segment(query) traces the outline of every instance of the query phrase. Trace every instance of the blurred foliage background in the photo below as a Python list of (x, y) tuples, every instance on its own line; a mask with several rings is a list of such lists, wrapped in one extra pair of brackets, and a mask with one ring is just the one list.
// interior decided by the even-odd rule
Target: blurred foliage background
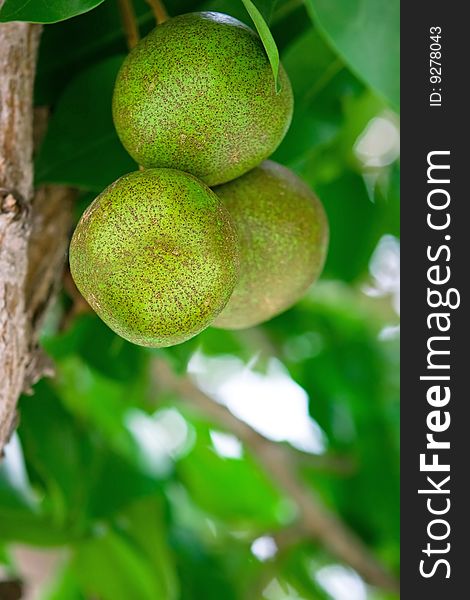
[[(45, 600), (286, 600), (390, 600), (398, 597), (391, 578), (399, 576), (399, 419), (398, 404), (399, 184), (398, 108), (399, 96), (399, 0), (264, 0), (255, 3), (268, 22), (295, 91), (295, 114), (291, 129), (273, 158), (297, 171), (312, 187), (323, 201), (330, 221), (331, 243), (323, 278), (297, 306), (263, 326), (235, 333), (210, 328), (184, 345), (153, 351), (129, 344), (109, 330), (94, 314), (83, 313), (70, 285), (65, 285), (47, 319), (41, 341), (56, 365), (56, 377), (39, 382), (20, 402), (20, 423), (0, 467), (0, 565), (0, 598), (15, 598), (13, 580), (21, 581), (27, 598)], [(37, 106), (50, 107), (49, 129), (36, 157), (36, 183), (63, 183), (80, 189), (75, 219), (104, 187), (136, 166), (118, 142), (112, 123), (110, 104), (115, 75), (128, 49), (116, 0), (63, 2), (31, 2), (16, 18), (48, 22), (48, 10), (98, 7), (73, 18), (43, 27), (35, 94)], [(170, 15), (196, 10), (218, 10), (252, 24), (242, 2), (177, 0), (166, 3)], [(133, 1), (141, 36), (156, 26), (153, 13), (144, 0)], [(0, 18), (9, 19), (16, 0), (7, 0)]]

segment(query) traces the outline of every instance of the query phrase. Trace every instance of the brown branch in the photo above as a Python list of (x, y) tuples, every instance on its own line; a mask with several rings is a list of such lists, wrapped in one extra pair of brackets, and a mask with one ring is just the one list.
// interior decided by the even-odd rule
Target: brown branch
[(136, 46), (139, 41), (140, 36), (136, 20), (134, 8), (131, 0), (118, 0), (119, 9), (121, 15), (121, 19), (126, 38), (128, 49), (131, 50)]
[(33, 197), (33, 112), (32, 103), (36, 56), (40, 33), (40, 26), (17, 22), (0, 24), (0, 383), (0, 454), (16, 423), (16, 404), (18, 397), (43, 375), (51, 374), (51, 364), (38, 347), (38, 337), (43, 315), (55, 292), (65, 258), (70, 222), (70, 205), (73, 192), (64, 187), (43, 187)]
[(161, 24), (167, 20), (168, 20), (169, 16), (163, 3), (161, 0), (146, 0), (147, 4), (151, 7), (158, 25)]
[(299, 466), (312, 467), (317, 471), (322, 471), (345, 477), (351, 476), (357, 472), (358, 468), (357, 462), (352, 458), (348, 456), (338, 455), (333, 454), (313, 455), (291, 447), (287, 448), (295, 455), (296, 462)]
[(40, 30), (38, 26), (22, 23), (0, 23), (0, 189), (0, 296), (0, 409), (0, 450), (2, 449), (14, 425), (16, 401), (22, 389), (28, 360), (28, 346), (25, 334), (27, 327), (24, 292), (27, 270), (28, 240), (31, 230), (30, 218), (33, 174), (32, 169), (32, 98), (36, 56)]
[(64, 186), (50, 186), (41, 186), (36, 192), (32, 204), (31, 234), (29, 239), (28, 260), (28, 269), (25, 287), (26, 313), (29, 327), (29, 359), (22, 391), (29, 392), (31, 386), (43, 376), (51, 376), (54, 371), (50, 360), (38, 345), (38, 338), (45, 314), (58, 293), (62, 279), (63, 267), (67, 260), (68, 241), (72, 222), (72, 206), (77, 193), (74, 189)]
[(390, 591), (398, 591), (398, 584), (394, 577), (372, 555), (361, 540), (323, 504), (311, 489), (307, 487), (297, 473), (295, 458), (286, 447), (265, 438), (203, 392), (187, 377), (177, 377), (165, 362), (157, 361), (155, 368), (156, 384), (175, 392), (192, 406), (235, 434), (252, 452), (255, 457), (276, 484), (282, 488), (296, 503), (299, 511), (299, 524), (304, 534), (322, 542), (325, 547), (341, 560), (353, 567), (365, 580), (371, 584)]
[(16, 578), (14, 579), (7, 579), (0, 582), (0, 600), (20, 600), (23, 596), (23, 592), (24, 590), (22, 581)]

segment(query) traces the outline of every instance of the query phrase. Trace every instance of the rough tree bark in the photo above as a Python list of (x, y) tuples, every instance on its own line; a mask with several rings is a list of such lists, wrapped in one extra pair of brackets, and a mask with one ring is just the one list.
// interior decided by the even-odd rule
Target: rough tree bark
[(65, 255), (70, 215), (71, 191), (62, 187), (42, 187), (34, 196), (33, 185), (33, 88), (40, 27), (25, 23), (0, 23), (0, 454), (16, 423), (16, 404), (21, 391), (28, 391), (32, 383), (51, 370), (50, 366), (38, 347), (38, 329), (43, 314), (58, 284)]

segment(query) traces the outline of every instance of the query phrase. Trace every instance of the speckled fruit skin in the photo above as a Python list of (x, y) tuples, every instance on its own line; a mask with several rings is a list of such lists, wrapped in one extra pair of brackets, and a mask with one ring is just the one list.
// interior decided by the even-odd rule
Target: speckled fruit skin
[(113, 114), (116, 130), (124, 146), (133, 158), (143, 167), (170, 167), (191, 173), (211, 186), (232, 180), (258, 165), (276, 149), (290, 126), (293, 108), (293, 97), (290, 83), (284, 69), (280, 68), (281, 92), (276, 95), (271, 67), (259, 37), (251, 29), (232, 17), (218, 13), (202, 12), (177, 16), (158, 26), (132, 50), (124, 62), (116, 80), (113, 101)]
[(80, 292), (108, 326), (127, 340), (143, 346), (158, 347), (174, 345), (189, 339), (207, 327), (227, 303), (238, 277), (239, 252), (237, 235), (227, 210), (211, 190), (193, 176), (172, 169), (152, 169), (125, 175), (103, 191), (85, 211), (72, 237), (70, 249), (70, 265), (73, 278)]
[(240, 329), (250, 327), (271, 318), (294, 304), (317, 278), (322, 270), (326, 256), (328, 241), (328, 225), (323, 207), (309, 187), (290, 170), (272, 161), (267, 161), (240, 178), (213, 189), (228, 208), (236, 227), (240, 240), (240, 277), (229, 302), (213, 324), (219, 328)]

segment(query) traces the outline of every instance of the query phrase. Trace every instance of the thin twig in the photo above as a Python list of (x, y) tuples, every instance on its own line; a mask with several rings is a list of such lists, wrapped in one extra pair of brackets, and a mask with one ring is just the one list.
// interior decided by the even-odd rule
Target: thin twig
[(251, 451), (275, 483), (279, 486), (296, 502), (299, 512), (299, 524), (305, 536), (314, 538), (322, 542), (324, 546), (341, 560), (353, 567), (367, 582), (380, 588), (396, 592), (398, 588), (398, 582), (370, 552), (359, 538), (335, 515), (330, 511), (298, 475), (295, 462), (295, 456), (284, 446), (269, 440), (254, 430), (247, 424), (239, 419), (223, 406), (219, 404), (196, 386), (189, 377), (177, 377), (164, 361), (156, 361), (155, 368), (156, 385), (174, 391), (191, 406), (197, 409), (235, 434)]
[(162, 1), (160, 0), (145, 0), (149, 5), (154, 13), (157, 24), (161, 24), (168, 20), (169, 16), (167, 11)]
[(131, 0), (118, 0), (122, 23), (126, 38), (128, 49), (131, 50), (136, 46), (139, 41), (139, 35), (134, 8)]

